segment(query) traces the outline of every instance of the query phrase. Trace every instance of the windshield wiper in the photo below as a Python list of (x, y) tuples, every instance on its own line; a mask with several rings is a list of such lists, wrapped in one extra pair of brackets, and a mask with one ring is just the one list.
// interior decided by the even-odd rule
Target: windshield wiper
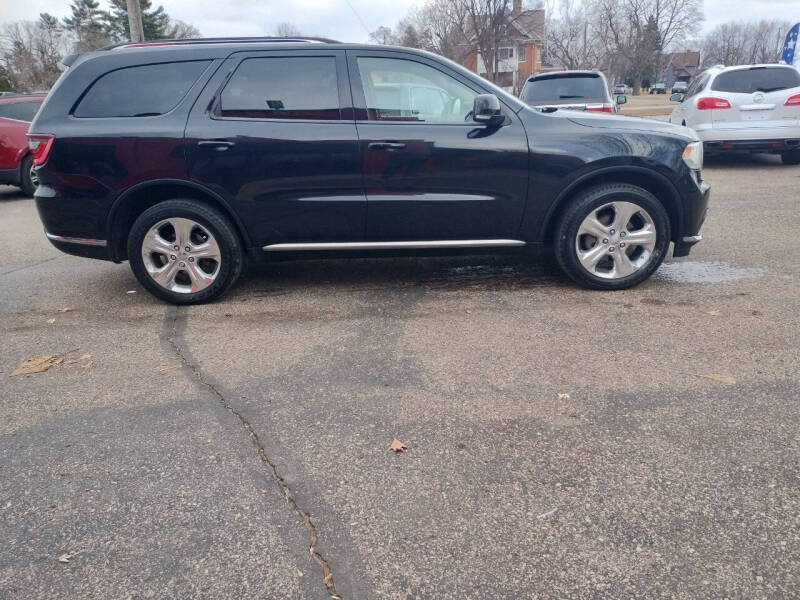
[(577, 95), (560, 95), (559, 98), (562, 99), (572, 99), (585, 98), (585, 96)]
[(756, 91), (759, 92), (768, 93), (781, 90), (788, 89), (784, 86), (778, 86), (780, 87), (768, 88), (756, 88)]

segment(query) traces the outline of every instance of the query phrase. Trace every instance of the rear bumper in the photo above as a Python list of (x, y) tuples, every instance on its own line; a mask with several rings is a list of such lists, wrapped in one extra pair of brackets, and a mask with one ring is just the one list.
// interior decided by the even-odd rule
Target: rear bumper
[(800, 149), (800, 136), (794, 138), (731, 140), (726, 139), (709, 141), (704, 141), (704, 150), (707, 155), (726, 153), (772, 153), (779, 154), (790, 151)]
[(80, 238), (58, 235), (45, 231), (45, 235), (54, 247), (65, 253), (81, 257), (92, 258), (103, 260), (112, 260), (108, 250), (106, 240), (87, 238)]

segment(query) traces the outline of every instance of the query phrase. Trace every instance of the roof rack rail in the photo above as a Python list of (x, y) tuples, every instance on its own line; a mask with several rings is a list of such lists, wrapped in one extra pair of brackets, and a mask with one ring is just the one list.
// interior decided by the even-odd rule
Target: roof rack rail
[(107, 46), (101, 50), (109, 50), (121, 48), (131, 48), (184, 45), (213, 44), (266, 43), (340, 43), (339, 41), (327, 38), (319, 37), (312, 37), (299, 36), (295, 37), (235, 37), (213, 38), (190, 38), (153, 40), (141, 42), (124, 42)]

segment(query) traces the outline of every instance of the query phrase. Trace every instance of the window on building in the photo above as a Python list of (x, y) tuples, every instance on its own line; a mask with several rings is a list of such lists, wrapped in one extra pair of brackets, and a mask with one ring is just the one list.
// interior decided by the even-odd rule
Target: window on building
[(524, 62), (527, 60), (526, 53), (527, 49), (525, 45), (520, 45), (518, 51), (518, 61), (520, 62)]
[(505, 60), (513, 58), (514, 54), (514, 47), (502, 47), (498, 49), (498, 60)]

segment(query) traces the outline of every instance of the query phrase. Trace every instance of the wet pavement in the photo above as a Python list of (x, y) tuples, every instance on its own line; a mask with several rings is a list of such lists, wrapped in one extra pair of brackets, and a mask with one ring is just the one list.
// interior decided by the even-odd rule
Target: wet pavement
[[(800, 263), (794, 248), (800, 227), (800, 167), (785, 167), (773, 157), (711, 158), (704, 174), (714, 191), (703, 240), (687, 258), (668, 260), (650, 281), (633, 290), (611, 294), (578, 289), (548, 263), (523, 262), (511, 256), (284, 262), (250, 268), (232, 293), (213, 305), (177, 309), (160, 303), (141, 290), (127, 267), (61, 255), (45, 241), (31, 200), (0, 186), (0, 338), (0, 598), (547, 598), (789, 598), (800, 588), (800, 325)], [(62, 353), (64, 361), (43, 374), (8, 377), (27, 357)], [(409, 447), (402, 455), (388, 451), (395, 438)]]

